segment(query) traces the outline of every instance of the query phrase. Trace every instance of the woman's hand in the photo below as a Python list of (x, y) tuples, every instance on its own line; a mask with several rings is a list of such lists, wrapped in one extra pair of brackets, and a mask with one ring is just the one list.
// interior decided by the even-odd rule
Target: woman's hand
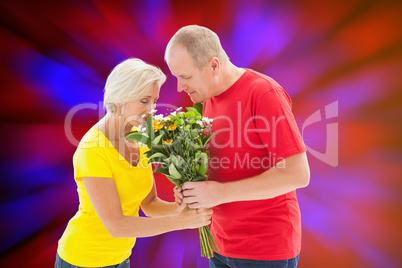
[(209, 225), (211, 223), (212, 209), (206, 208), (202, 208), (195, 210), (196, 209), (191, 209), (186, 206), (183, 210), (178, 216), (181, 223), (182, 229), (193, 229)]

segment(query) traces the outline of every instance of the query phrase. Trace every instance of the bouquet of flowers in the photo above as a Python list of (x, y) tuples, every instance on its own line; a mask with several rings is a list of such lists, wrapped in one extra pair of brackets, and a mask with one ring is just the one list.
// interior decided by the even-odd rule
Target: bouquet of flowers
[[(209, 153), (207, 147), (209, 141), (212, 135), (211, 128), (212, 120), (202, 116), (202, 104), (195, 104), (194, 107), (188, 107), (186, 113), (180, 108), (166, 116), (161, 115), (155, 115), (155, 110), (151, 112), (146, 122), (145, 126), (140, 126), (126, 135), (126, 140), (134, 140), (148, 146), (150, 150), (146, 152), (150, 163), (156, 163), (160, 165), (154, 172), (163, 174), (174, 184), (180, 188), (185, 181), (203, 181), (207, 179)], [(211, 232), (208, 226), (199, 228), (201, 248), (201, 255), (209, 258), (213, 257), (214, 248), (219, 251)]]

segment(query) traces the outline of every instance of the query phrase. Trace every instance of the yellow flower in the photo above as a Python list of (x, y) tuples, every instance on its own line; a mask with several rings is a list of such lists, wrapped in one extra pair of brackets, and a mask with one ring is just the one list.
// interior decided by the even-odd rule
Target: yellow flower
[(173, 124), (169, 125), (170, 126), (166, 129), (170, 130), (174, 130), (178, 127), (174, 124)]
[(135, 126), (133, 126), (131, 130), (132, 132), (137, 131), (137, 127)]
[(159, 124), (161, 123), (157, 121), (159, 120), (154, 119), (153, 122), (153, 127), (155, 132), (156, 132), (162, 128), (163, 128), (163, 124)]
[(168, 145), (172, 144), (173, 140), (174, 139), (170, 139), (162, 142), (164, 143), (162, 144)]

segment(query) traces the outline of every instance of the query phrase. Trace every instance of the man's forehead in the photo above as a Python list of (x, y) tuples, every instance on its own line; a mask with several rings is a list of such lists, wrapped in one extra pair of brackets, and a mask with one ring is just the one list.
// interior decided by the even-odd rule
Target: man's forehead
[(180, 45), (175, 45), (170, 49), (169, 56), (169, 60), (170, 62), (175, 61), (173, 62), (178, 62), (182, 63), (182, 61), (186, 63), (193, 64), (193, 60), (186, 48)]
[(167, 62), (168, 65), (171, 72), (174, 76), (189, 76), (194, 70), (196, 68), (193, 62), (192, 58), (187, 55), (180, 53), (171, 53), (169, 58), (169, 62)]

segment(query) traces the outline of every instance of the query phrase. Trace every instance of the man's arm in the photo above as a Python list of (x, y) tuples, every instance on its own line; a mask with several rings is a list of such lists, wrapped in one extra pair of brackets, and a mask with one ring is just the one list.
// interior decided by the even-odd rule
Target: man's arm
[(179, 190), (175, 192), (176, 202), (180, 204), (181, 200), (191, 208), (213, 207), (220, 204), (238, 201), (259, 200), (273, 198), (287, 193), (299, 188), (305, 187), (309, 184), (310, 174), (306, 153), (304, 152), (287, 158), (277, 163), (275, 167), (268, 170), (259, 175), (245, 179), (231, 182), (221, 183), (213, 181), (193, 182), (186, 182)]

